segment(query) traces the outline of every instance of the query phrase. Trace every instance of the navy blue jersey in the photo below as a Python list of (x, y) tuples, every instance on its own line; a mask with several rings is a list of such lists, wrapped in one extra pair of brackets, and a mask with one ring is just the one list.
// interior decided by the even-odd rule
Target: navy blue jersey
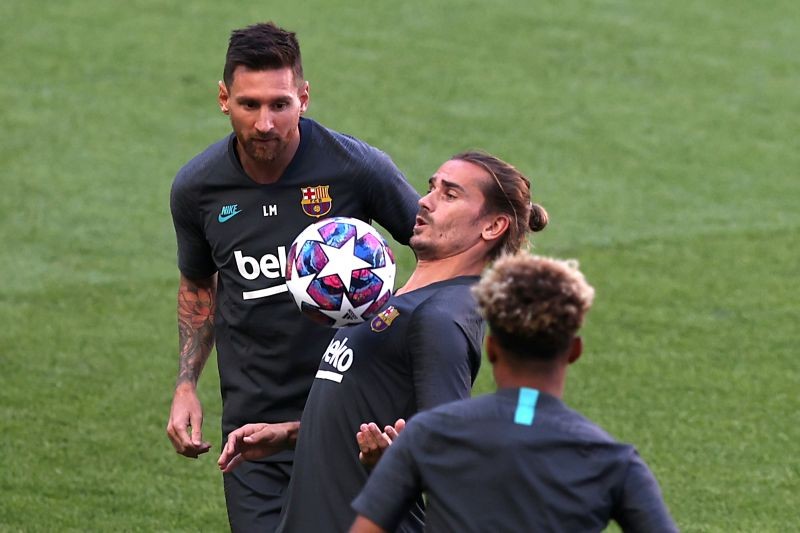
[[(399, 418), (409, 418), (419, 411), (457, 399), (468, 397), (480, 364), (483, 325), (469, 288), (478, 280), (478, 276), (468, 276), (435, 283), (390, 299), (386, 308), (371, 321), (339, 330), (323, 354), (301, 423), (288, 501), (284, 509), (283, 530), (289, 532), (301, 531), (332, 532), (346, 531), (356, 516), (349, 504), (366, 482), (368, 471), (358, 460), (359, 448), (355, 436), (362, 422), (375, 422), (381, 427), (394, 423)], [(423, 527), (418, 508), (416, 517), (406, 516), (406, 525), (413, 529)]]
[(257, 184), (245, 174), (238, 159), (233, 134), (209, 147), (180, 170), (172, 186), (171, 206), (178, 244), (178, 266), (186, 278), (199, 279), (218, 273), (215, 331), (223, 404), (223, 433), (250, 422), (273, 422), (299, 419), (320, 358), (334, 331), (318, 325), (301, 315), (287, 292), (284, 277), (287, 248), (302, 229), (324, 217), (347, 216), (381, 223), (399, 242), (407, 243), (414, 224), (418, 196), (386, 154), (356, 139), (332, 131), (311, 120), (300, 119), (301, 138), (296, 154), (277, 183)]
[(448, 404), (415, 417), (381, 459), (363, 491), (353, 502), (354, 510), (392, 532), (422, 492), (428, 495), (426, 531), (495, 532), (544, 531), (582, 532), (603, 531), (610, 520), (616, 520), (624, 531), (657, 533), (678, 531), (664, 504), (656, 479), (631, 445), (618, 443), (599, 427), (552, 396), (533, 389), (502, 389), (494, 394)]

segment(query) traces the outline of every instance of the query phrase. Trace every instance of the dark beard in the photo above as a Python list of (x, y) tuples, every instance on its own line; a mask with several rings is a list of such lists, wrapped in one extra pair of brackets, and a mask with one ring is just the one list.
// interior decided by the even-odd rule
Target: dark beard
[(267, 163), (275, 161), (284, 150), (286, 146), (280, 139), (276, 137), (270, 138), (278, 141), (267, 145), (259, 144), (251, 140), (244, 141), (244, 150), (247, 155), (254, 160)]

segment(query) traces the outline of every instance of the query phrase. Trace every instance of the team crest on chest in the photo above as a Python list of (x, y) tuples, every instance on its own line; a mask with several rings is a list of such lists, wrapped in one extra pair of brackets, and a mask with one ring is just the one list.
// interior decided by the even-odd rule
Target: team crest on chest
[(309, 216), (319, 218), (325, 216), (330, 212), (332, 205), (332, 199), (329, 194), (329, 185), (318, 185), (309, 187), (301, 187), (302, 196), (301, 199), (301, 205), (305, 214)]
[(373, 318), (370, 324), (372, 331), (377, 332), (381, 332), (387, 329), (399, 315), (399, 311), (393, 306), (390, 306)]

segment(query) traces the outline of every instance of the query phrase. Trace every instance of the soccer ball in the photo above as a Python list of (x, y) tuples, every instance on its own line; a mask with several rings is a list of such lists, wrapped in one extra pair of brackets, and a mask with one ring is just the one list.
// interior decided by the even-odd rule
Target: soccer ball
[(376, 315), (387, 302), (392, 293), (396, 269), (393, 253), (383, 237), (370, 225), (360, 220), (346, 217), (336, 217), (322, 220), (310, 225), (297, 236), (289, 250), (286, 266), (286, 284), (300, 310), (306, 315), (317, 322), (336, 328), (359, 323)]

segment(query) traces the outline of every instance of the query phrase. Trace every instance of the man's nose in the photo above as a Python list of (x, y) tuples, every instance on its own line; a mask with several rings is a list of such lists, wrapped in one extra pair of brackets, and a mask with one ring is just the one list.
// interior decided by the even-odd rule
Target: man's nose
[(271, 112), (267, 109), (261, 111), (255, 124), (255, 128), (260, 132), (265, 133), (273, 129), (274, 124)]
[(428, 211), (432, 211), (432, 193), (429, 192), (418, 200), (418, 205), (420, 209), (424, 209)]

